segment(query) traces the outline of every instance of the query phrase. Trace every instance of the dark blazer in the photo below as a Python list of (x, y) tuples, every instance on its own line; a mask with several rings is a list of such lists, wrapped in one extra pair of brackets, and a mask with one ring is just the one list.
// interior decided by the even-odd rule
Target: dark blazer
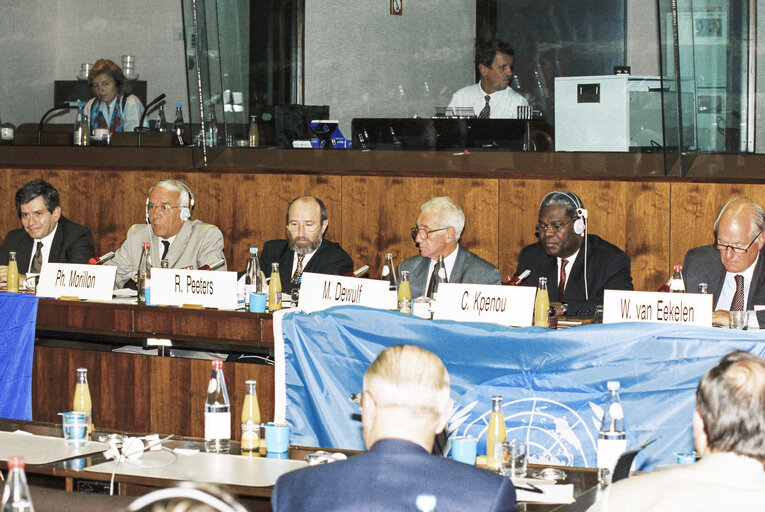
[[(587, 280), (589, 300), (585, 300), (583, 244), (577, 257), (567, 276), (567, 282), (562, 301), (568, 304), (567, 314), (573, 316), (592, 316), (595, 312), (596, 306), (603, 304), (604, 289), (634, 290), (630, 270), (630, 258), (616, 246), (595, 235), (587, 235)], [(547, 277), (548, 293), (551, 301), (557, 301), (558, 293), (558, 273), (557, 258), (546, 254), (541, 244), (538, 242), (525, 247), (519, 255), (516, 276), (527, 269), (532, 272), (521, 285), (538, 287), (539, 277)]]
[[(497, 285), (501, 284), (501, 276), (499, 270), (490, 263), (472, 253), (460, 245), (452, 271), (448, 278), (449, 283), (493, 284)], [(403, 261), (399, 268), (399, 281), (401, 271), (409, 271), (409, 279), (412, 298), (420, 297), (425, 295), (429, 277), (430, 259), (417, 255)]]
[(277, 481), (272, 494), (271, 502), (274, 512), (355, 511), (414, 511), (416, 497), (420, 494), (432, 494), (437, 498), (437, 512), (462, 512), (515, 511), (515, 491), (510, 480), (483, 469), (433, 455), (415, 443), (398, 439), (384, 439), (376, 442), (368, 452), (351, 457), (347, 460), (301, 469), (282, 475)]
[[(690, 249), (686, 254), (683, 267), (683, 276), (687, 292), (697, 292), (699, 283), (704, 282), (708, 284), (707, 292), (713, 295), (713, 308), (714, 310), (719, 299), (726, 274), (726, 270), (721, 261), (720, 252), (711, 245)], [(765, 247), (760, 253), (752, 278), (747, 299), (747, 309), (753, 311), (755, 305), (765, 305)], [(765, 311), (761, 311), (756, 313), (760, 327), (765, 329)], [(730, 306), (726, 306), (721, 309), (726, 309)]]
[[(340, 275), (353, 271), (353, 261), (346, 251), (337, 243), (324, 239), (314, 255), (303, 269), (303, 272), (309, 272)], [(289, 247), (286, 239), (265, 241), (260, 259), (261, 268), (267, 277), (271, 275), (271, 263), (279, 263), (280, 276), (283, 293), (291, 293), (293, 286), (291, 282), (294, 253)]]
[[(56, 263), (87, 263), (89, 259), (95, 256), (94, 244), (92, 234), (89, 228), (75, 223), (62, 216), (58, 220), (57, 230), (50, 248), (48, 261)], [(9, 231), (0, 250), (0, 264), (7, 265), (9, 258), (9, 252), (15, 251), (19, 273), (26, 274), (29, 267), (34, 241), (23, 228)]]

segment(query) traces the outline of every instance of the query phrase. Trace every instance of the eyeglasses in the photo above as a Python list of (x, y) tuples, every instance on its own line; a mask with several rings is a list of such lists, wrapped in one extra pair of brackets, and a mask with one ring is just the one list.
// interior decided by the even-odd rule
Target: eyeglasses
[(173, 206), (165, 204), (163, 205), (157, 205), (152, 203), (148, 203), (147, 208), (148, 212), (152, 212), (157, 211), (164, 214), (169, 212), (169, 210), (178, 208), (182, 208), (182, 206)]
[(411, 235), (415, 242), (418, 235), (418, 233), (422, 240), (427, 240), (430, 234), (435, 232), (442, 231), (448, 229), (448, 227), (438, 228), (439, 229), (428, 230), (424, 228), (413, 227), (411, 230)]
[(557, 233), (567, 225), (572, 223), (569, 221), (561, 223), (557, 222), (553, 222), (548, 225), (544, 224), (539, 224), (535, 226), (535, 232), (539, 234), (543, 234), (549, 230), (552, 234)]
[(302, 227), (305, 231), (310, 233), (316, 231), (320, 226), (319, 224), (315, 224), (311, 223), (312, 224), (304, 223), (303, 224), (296, 222), (291, 222), (287, 225), (287, 229), (292, 232), (297, 232)]
[(715, 239), (714, 248), (722, 252), (726, 251), (729, 249), (737, 254), (745, 254), (757, 240), (763, 232), (759, 232), (746, 248), (738, 247), (727, 244), (721, 244)]

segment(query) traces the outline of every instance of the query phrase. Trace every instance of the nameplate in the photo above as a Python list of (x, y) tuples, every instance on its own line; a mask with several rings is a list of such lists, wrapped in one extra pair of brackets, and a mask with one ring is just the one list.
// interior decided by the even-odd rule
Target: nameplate
[(58, 298), (64, 296), (74, 296), (81, 299), (102, 300), (111, 300), (117, 267), (110, 267), (93, 265), (57, 263), (48, 262), (41, 268), (36, 294), (41, 297), (51, 297)]
[(317, 311), (340, 305), (353, 305), (379, 309), (390, 309), (389, 281), (313, 273), (302, 273), (298, 308), (307, 312)]
[(237, 306), (236, 273), (230, 272), (195, 270), (153, 268), (151, 275), (151, 304), (156, 305), (169, 305), (180, 306), (188, 304), (211, 308), (235, 310)]
[(670, 293), (616, 290), (604, 290), (604, 299), (603, 323), (634, 322), (646, 322), (683, 324), (712, 327), (713, 296), (709, 294), (681, 293)]
[(446, 319), (465, 322), (480, 322), (522, 327), (531, 325), (533, 315), (536, 287), (452, 283), (445, 283), (439, 285), (436, 299), (433, 304), (433, 319)]

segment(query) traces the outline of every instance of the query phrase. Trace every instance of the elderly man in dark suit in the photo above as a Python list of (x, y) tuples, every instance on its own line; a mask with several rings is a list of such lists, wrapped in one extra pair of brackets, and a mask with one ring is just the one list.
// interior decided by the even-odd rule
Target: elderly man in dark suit
[(597, 305), (603, 304), (604, 289), (633, 290), (629, 257), (617, 247), (597, 236), (587, 234), (587, 213), (580, 198), (575, 193), (564, 191), (555, 191), (547, 194), (540, 203), (536, 233), (539, 241), (524, 248), (519, 255), (516, 276), (529, 269), (531, 273), (523, 283), (527, 286), (538, 286), (540, 277), (546, 277), (549, 297), (556, 307), (556, 314), (564, 313), (575, 316), (592, 316)]
[(695, 292), (702, 281), (708, 284), (707, 291), (713, 295), (713, 325), (729, 327), (730, 321), (730, 310), (750, 311), (750, 324), (754, 327), (765, 327), (765, 311), (754, 312), (755, 305), (765, 305), (765, 258), (760, 259), (765, 240), (763, 233), (765, 226), (765, 213), (759, 205), (746, 199), (737, 198), (729, 201), (722, 207), (714, 224), (715, 243), (692, 249), (686, 254), (683, 269), (687, 292)]
[(326, 207), (320, 199), (310, 196), (295, 198), (288, 207), (286, 216), (287, 230), (287, 239), (271, 240), (264, 244), (261, 259), (261, 268), (266, 275), (270, 275), (272, 263), (279, 263), (279, 270), (283, 293), (291, 293), (303, 272), (342, 275), (353, 271), (353, 260), (338, 243), (331, 242), (323, 238), (328, 226), (328, 219)]
[(26, 273), (38, 274), (46, 262), (67, 263), (87, 263), (95, 254), (93, 239), (90, 229), (69, 220), (62, 215), (58, 192), (52, 185), (42, 180), (35, 180), (26, 184), (17, 191), (15, 198), (15, 205), (23, 228), (9, 231), (0, 250), (0, 282), (5, 282), (7, 277), (7, 267), (10, 252), (16, 252), (17, 264), (20, 273), (19, 280), (23, 283)]
[(439, 256), (444, 256), (447, 280), (450, 283), (501, 284), (501, 275), (496, 267), (459, 245), (459, 240), (465, 225), (465, 216), (461, 208), (450, 197), (435, 197), (422, 205), (415, 226), (412, 230), (411, 234), (421, 253), (405, 260), (400, 265), (399, 272), (408, 271), (412, 297), (424, 296), (426, 292)]
[(281, 476), (276, 483), (271, 499), (274, 512), (331, 511), (414, 511), (417, 495), (429, 494), (436, 497), (438, 512), (487, 511), (515, 511), (515, 491), (510, 480), (474, 466), (431, 455), (435, 436), (445, 428), (452, 408), (448, 373), (439, 358), (430, 352), (414, 345), (395, 345), (381, 352), (365, 372), (363, 392), (361, 396), (363, 438), (369, 451), (339, 462), (297, 470)]

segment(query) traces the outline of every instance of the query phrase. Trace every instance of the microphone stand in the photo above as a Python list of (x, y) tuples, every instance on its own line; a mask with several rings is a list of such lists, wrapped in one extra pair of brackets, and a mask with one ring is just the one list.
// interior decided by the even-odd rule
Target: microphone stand
[(56, 111), (63, 110), (69, 110), (79, 108), (71, 105), (62, 105), (60, 106), (56, 106), (50, 109), (44, 113), (38, 125), (37, 134), (37, 145), (40, 146), (41, 144), (41, 136), (42, 128), (47, 117), (52, 113)]
[(167, 94), (163, 93), (151, 101), (147, 105), (140, 119), (138, 126), (134, 129), (138, 134), (138, 147), (141, 147), (142, 143), (141, 140), (141, 136), (144, 129), (143, 125), (146, 117), (150, 110), (155, 106), (165, 99), (166, 95)]

